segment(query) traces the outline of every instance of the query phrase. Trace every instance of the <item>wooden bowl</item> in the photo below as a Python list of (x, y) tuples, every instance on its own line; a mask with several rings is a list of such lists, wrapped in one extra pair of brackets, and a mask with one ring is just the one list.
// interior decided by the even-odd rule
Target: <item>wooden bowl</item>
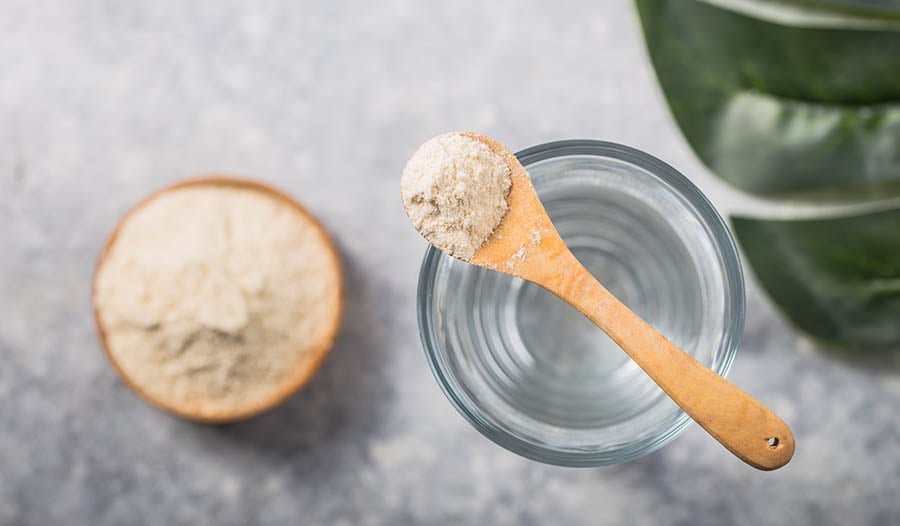
[[(105, 355), (125, 384), (142, 398), (157, 408), (183, 418), (208, 423), (224, 423), (245, 419), (263, 412), (281, 403), (307, 383), (319, 369), (332, 347), (339, 328), (343, 307), (343, 275), (338, 253), (330, 237), (315, 217), (305, 208), (290, 196), (275, 187), (250, 179), (217, 175), (208, 175), (181, 181), (156, 191), (142, 200), (123, 216), (107, 240), (100, 254), (94, 272), (92, 290), (93, 317), (99, 340)], [(163, 194), (188, 187), (198, 186), (217, 187), (225, 186), (251, 190), (271, 196), (293, 208), (317, 230), (333, 262), (331, 268), (337, 275), (338, 298), (330, 323), (322, 338), (312, 344), (295, 371), (285, 377), (267, 398), (255, 403), (251, 403), (227, 413), (211, 414), (200, 409), (199, 404), (190, 405), (186, 404), (177, 405), (153, 396), (140, 386), (140, 382), (126, 373), (109, 346), (97, 303), (97, 278), (111, 249), (114, 245), (121, 229), (133, 214)]]

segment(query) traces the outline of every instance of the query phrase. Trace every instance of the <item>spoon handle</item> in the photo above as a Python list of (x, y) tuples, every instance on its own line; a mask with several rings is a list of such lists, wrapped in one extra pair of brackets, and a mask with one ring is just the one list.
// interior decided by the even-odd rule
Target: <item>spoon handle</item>
[(721, 377), (675, 345), (627, 307), (596, 280), (569, 252), (565, 251), (556, 258), (557, 267), (552, 279), (542, 280), (544, 286), (584, 314), (606, 333), (689, 415), (711, 435), (736, 456), (751, 466), (763, 470), (777, 469), (788, 463), (793, 455), (795, 444), (791, 430), (779, 417), (757, 400)]

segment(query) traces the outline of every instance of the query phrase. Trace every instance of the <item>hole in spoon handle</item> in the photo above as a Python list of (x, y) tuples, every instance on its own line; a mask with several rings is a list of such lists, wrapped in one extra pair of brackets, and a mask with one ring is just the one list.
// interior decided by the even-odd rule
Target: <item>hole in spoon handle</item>
[(771, 415), (778, 422), (773, 422), (776, 427), (784, 428), (778, 432), (774, 432), (768, 433), (765, 437), (758, 440), (759, 447), (761, 450), (758, 454), (754, 455), (755, 462), (740, 455), (739, 456), (748, 463), (759, 469), (766, 470), (773, 470), (782, 467), (790, 461), (794, 452), (794, 439), (789, 427), (775, 415)]

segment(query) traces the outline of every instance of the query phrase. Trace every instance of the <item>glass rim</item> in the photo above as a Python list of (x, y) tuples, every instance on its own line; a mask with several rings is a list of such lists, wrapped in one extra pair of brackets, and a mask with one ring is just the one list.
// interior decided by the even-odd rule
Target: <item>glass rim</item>
[[(732, 366), (743, 335), (745, 316), (745, 293), (743, 272), (737, 246), (727, 224), (709, 200), (689, 179), (667, 163), (645, 152), (614, 142), (584, 139), (545, 142), (516, 152), (516, 156), (525, 167), (543, 160), (562, 157), (585, 156), (608, 158), (631, 164), (646, 171), (683, 197), (693, 206), (717, 249), (724, 273), (727, 298), (724, 315), (727, 320), (714, 371), (725, 378)], [(652, 452), (667, 444), (679, 435), (692, 420), (682, 409), (671, 426), (663, 432), (642, 438), (613, 451), (590, 452), (568, 448), (557, 448), (530, 441), (492, 423), (484, 411), (467, 399), (461, 386), (447, 371), (447, 367), (438, 349), (443, 347), (436, 332), (432, 309), (436, 272), (440, 258), (446, 256), (429, 244), (420, 267), (417, 294), (417, 314), (420, 337), (429, 366), (439, 386), (453, 406), (475, 429), (495, 443), (514, 453), (539, 462), (570, 467), (592, 467), (622, 463)]]

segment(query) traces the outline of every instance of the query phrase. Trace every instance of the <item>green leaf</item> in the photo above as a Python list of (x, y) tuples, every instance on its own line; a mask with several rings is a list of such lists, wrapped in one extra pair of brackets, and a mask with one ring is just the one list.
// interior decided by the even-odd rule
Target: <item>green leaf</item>
[(753, 17), (787, 25), (807, 27), (863, 28), (873, 29), (896, 26), (896, 19), (900, 13), (900, 0), (699, 0)]
[[(851, 14), (835, 7), (879, 8), (886, 12), (898, 8), (897, 0), (819, 0), (815, 3), (732, 0), (637, 0), (649, 53), (673, 115), (696, 153), (715, 174), (734, 186), (755, 194), (779, 196), (900, 182), (900, 17)], [(808, 26), (797, 21), (816, 21)]]
[(818, 5), (840, 7), (848, 9), (869, 10), (877, 12), (900, 12), (900, 1), (896, 0), (810, 0), (806, 3), (799, 0), (793, 0), (797, 3), (820, 4)]
[(794, 3), (827, 6), (852, 10), (878, 12), (900, 12), (900, 1), (896, 0), (811, 0), (804, 2), (801, 0), (794, 0)]
[(765, 220), (746, 218), (732, 218), (732, 225), (737, 238), (758, 279), (787, 317), (796, 325), (818, 339), (835, 346), (856, 351), (886, 351), (900, 349), (900, 210), (887, 210), (853, 217), (811, 220)]

